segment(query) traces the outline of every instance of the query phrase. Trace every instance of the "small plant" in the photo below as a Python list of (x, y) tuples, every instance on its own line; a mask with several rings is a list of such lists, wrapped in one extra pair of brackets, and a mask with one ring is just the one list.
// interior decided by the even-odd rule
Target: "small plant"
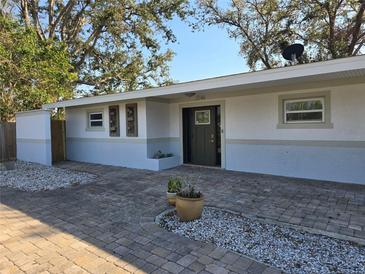
[(153, 156), (154, 159), (158, 159), (163, 158), (164, 155), (161, 150), (160, 150), (156, 152)]
[(170, 153), (165, 154), (161, 152), (163, 151), (159, 150), (153, 155), (153, 159), (159, 159), (163, 158), (172, 157), (173, 155), (174, 154)]
[(199, 191), (195, 191), (195, 183), (199, 179), (195, 177), (191, 177), (189, 178), (184, 178), (183, 183), (183, 187), (176, 195), (176, 210), (181, 222), (182, 221), (190, 221), (198, 219), (201, 217), (204, 205), (204, 198), (203, 194)]
[(185, 198), (200, 198), (202, 197), (202, 193), (200, 191), (196, 191), (194, 186), (191, 184), (187, 184), (176, 194), (179, 196)]
[(182, 187), (182, 183), (180, 179), (176, 177), (175, 178), (171, 177), (168, 182), (168, 192), (172, 193), (176, 193), (180, 191)]

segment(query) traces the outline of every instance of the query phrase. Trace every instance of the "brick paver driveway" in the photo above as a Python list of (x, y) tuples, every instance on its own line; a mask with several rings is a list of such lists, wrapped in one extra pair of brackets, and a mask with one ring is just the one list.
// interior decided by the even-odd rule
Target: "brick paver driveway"
[(81, 273), (85, 272), (98, 273), (168, 273), (279, 273), (276, 269), (212, 245), (194, 241), (175, 235), (158, 227), (153, 223), (154, 217), (167, 208), (165, 194), (167, 178), (174, 174), (196, 176), (200, 178), (200, 187), (205, 194), (209, 205), (239, 211), (246, 215), (262, 218), (268, 221), (289, 223), (325, 233), (332, 233), (336, 236), (348, 236), (360, 241), (365, 239), (365, 187), (350, 185), (309, 181), (264, 175), (251, 174), (193, 167), (183, 167), (161, 172), (154, 172), (98, 165), (64, 162), (61, 167), (87, 171), (98, 175), (96, 181), (90, 184), (52, 191), (30, 193), (1, 188), (0, 205), (0, 273)]

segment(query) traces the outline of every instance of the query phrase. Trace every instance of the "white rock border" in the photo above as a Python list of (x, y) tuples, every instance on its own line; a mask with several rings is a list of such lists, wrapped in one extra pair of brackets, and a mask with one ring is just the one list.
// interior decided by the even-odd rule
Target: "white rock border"
[(86, 172), (82, 172), (50, 166), (27, 162), (19, 161), (15, 161), (15, 168), (11, 170), (0, 171), (0, 187), (9, 187), (19, 189), (25, 191), (38, 191), (51, 190), (93, 182), (97, 176)]
[(262, 222), (258, 220), (241, 216), (239, 213), (210, 207), (205, 207), (202, 218), (199, 220), (184, 223), (179, 221), (174, 210), (166, 211), (156, 217), (156, 221), (159, 225), (172, 232), (192, 239), (212, 243), (222, 247), (253, 258), (259, 261), (276, 267), (290, 273), (365, 273), (365, 246), (358, 245), (351, 242), (337, 239), (326, 236), (290, 228), (280, 225)]

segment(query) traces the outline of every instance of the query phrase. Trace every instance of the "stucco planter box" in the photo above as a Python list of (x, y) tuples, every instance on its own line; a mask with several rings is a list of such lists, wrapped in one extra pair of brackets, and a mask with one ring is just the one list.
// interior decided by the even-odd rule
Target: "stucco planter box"
[(164, 158), (156, 159), (149, 159), (152, 169), (157, 171), (172, 168), (178, 166), (181, 164), (180, 161), (180, 157), (178, 156), (173, 156)]

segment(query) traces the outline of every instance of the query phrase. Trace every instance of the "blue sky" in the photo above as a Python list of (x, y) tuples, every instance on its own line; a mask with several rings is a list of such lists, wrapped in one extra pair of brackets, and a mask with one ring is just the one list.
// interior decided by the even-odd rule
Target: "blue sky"
[(177, 82), (183, 82), (237, 73), (249, 71), (243, 58), (239, 53), (239, 43), (229, 38), (226, 30), (216, 27), (205, 27), (205, 31), (192, 32), (190, 27), (185, 23), (178, 20), (173, 20), (170, 25), (177, 38), (177, 42), (169, 46), (176, 54), (170, 65), (170, 73), (173, 80)]

